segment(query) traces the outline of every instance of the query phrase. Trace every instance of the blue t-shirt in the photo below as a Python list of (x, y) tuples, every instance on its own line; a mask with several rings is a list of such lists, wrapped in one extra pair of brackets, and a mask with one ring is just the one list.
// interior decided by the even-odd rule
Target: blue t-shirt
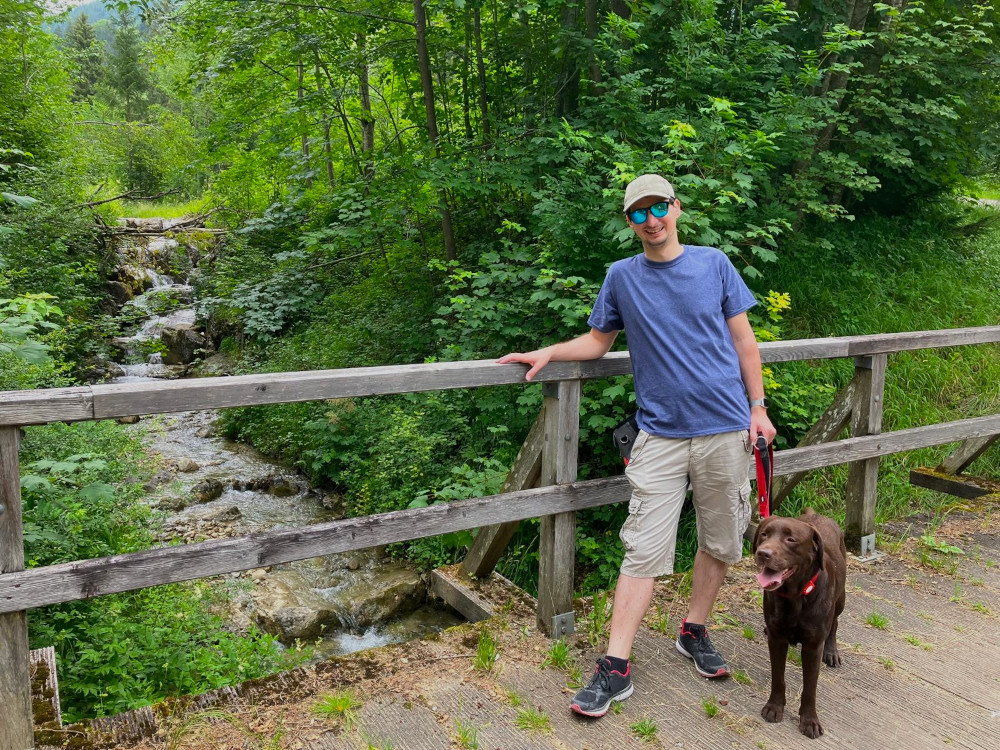
[(752, 308), (757, 302), (728, 258), (719, 249), (684, 245), (682, 254), (670, 262), (650, 261), (643, 253), (615, 262), (609, 269), (588, 322), (602, 333), (625, 329), (633, 368), (639, 427), (655, 437), (685, 438), (749, 429), (749, 407), (737, 356), (726, 320)]

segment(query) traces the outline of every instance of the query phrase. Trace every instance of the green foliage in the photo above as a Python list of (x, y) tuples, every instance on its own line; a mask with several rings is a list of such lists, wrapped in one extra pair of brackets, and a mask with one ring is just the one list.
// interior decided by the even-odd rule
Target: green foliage
[(62, 311), (50, 301), (55, 299), (52, 295), (42, 293), (38, 294), (25, 294), (13, 299), (0, 299), (0, 354), (10, 354), (29, 363), (39, 364), (48, 360), (48, 345), (40, 338), (44, 331), (58, 330), (59, 326), (50, 319), (62, 316)]
[[(34, 609), (28, 628), (32, 648), (54, 645), (60, 665), (60, 690), (63, 714), (69, 722), (95, 715), (115, 714), (172, 695), (198, 693), (239, 680), (261, 676), (300, 659), (298, 653), (283, 655), (273, 638), (253, 629), (245, 635), (232, 634), (212, 611), (225, 596), (205, 585), (171, 585)], [(155, 521), (148, 506), (141, 502), (141, 482), (135, 478), (150, 475), (138, 441), (113, 423), (101, 422), (28, 428), (22, 447), (22, 494), (26, 566), (35, 567), (142, 550), (152, 546)]]

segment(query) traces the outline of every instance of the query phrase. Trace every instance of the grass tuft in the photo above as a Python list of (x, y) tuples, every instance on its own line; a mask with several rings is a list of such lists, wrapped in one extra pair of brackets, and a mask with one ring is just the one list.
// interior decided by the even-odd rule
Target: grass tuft
[(483, 625), (480, 630), (480, 634), (476, 654), (473, 665), (476, 670), (490, 672), (499, 657), (499, 651), (494, 637), (489, 628)]
[(331, 694), (321, 695), (311, 709), (313, 714), (322, 718), (333, 720), (342, 725), (345, 729), (350, 730), (356, 725), (358, 719), (356, 711), (362, 704), (353, 694), (350, 690), (342, 690)]
[(868, 614), (865, 619), (865, 623), (872, 627), (882, 630), (887, 630), (890, 623), (889, 618), (874, 610)]
[(658, 727), (655, 722), (648, 718), (631, 723), (630, 728), (634, 735), (646, 742), (655, 742), (657, 738)]
[(517, 727), (533, 733), (550, 733), (552, 730), (550, 718), (541, 710), (529, 705), (519, 711), (515, 721)]

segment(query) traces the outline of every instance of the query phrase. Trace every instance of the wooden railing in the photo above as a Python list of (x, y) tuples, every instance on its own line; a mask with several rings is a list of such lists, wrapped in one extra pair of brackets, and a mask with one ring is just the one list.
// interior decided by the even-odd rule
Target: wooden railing
[[(421, 508), (24, 570), (18, 451), (21, 426), (242, 406), (524, 383), (524, 366), (480, 361), (225, 377), (0, 393), (0, 715), (0, 750), (23, 750), (32, 746), (26, 609), (464, 530), (481, 529), (463, 567), (468, 573), (489, 575), (519, 520), (540, 517), (538, 624), (547, 632), (571, 630), (576, 511), (628, 500), (630, 489), (622, 476), (577, 482), (577, 451), (581, 380), (631, 373), (628, 353), (614, 353), (596, 361), (550, 363), (535, 380), (544, 383), (544, 407), (521, 451), (501, 494)], [(846, 533), (853, 551), (864, 553), (874, 549), (877, 460), (883, 455), (969, 439), (980, 447), (1000, 432), (1000, 414), (881, 434), (882, 410), (887, 354), (909, 350), (1000, 342), (1000, 326), (761, 343), (762, 362), (854, 357), (855, 375), (800, 446), (776, 454), (776, 475), (785, 481), (776, 493), (782, 497), (808, 469), (850, 463), (846, 495)], [(828, 443), (849, 425), (851, 437)]]

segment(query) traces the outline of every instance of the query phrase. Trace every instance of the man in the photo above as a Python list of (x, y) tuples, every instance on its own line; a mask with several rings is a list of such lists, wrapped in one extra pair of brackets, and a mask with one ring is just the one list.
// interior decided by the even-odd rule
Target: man
[(550, 361), (598, 359), (609, 351), (620, 329), (628, 331), (640, 430), (625, 473), (633, 488), (628, 517), (619, 534), (626, 551), (616, 589), (608, 649), (589, 685), (577, 693), (570, 706), (575, 712), (592, 717), (604, 716), (612, 701), (627, 699), (633, 692), (629, 659), (633, 641), (650, 602), (655, 578), (672, 572), (679, 516), (690, 479), (697, 517), (699, 548), (695, 559), (689, 608), (676, 642), (676, 650), (693, 661), (699, 675), (711, 678), (727, 676), (728, 667), (709, 639), (706, 623), (729, 565), (742, 559), (742, 535), (749, 521), (749, 459), (752, 443), (761, 434), (770, 442), (776, 433), (767, 415), (758, 345), (746, 314), (756, 301), (727, 257), (718, 249), (680, 245), (676, 230), (682, 207), (667, 179), (653, 174), (636, 178), (626, 187), (624, 205), (626, 221), (642, 242), (643, 253), (612, 263), (589, 318), (590, 332), (575, 339), (527, 353), (510, 353), (497, 361), (528, 363), (528, 381)]

